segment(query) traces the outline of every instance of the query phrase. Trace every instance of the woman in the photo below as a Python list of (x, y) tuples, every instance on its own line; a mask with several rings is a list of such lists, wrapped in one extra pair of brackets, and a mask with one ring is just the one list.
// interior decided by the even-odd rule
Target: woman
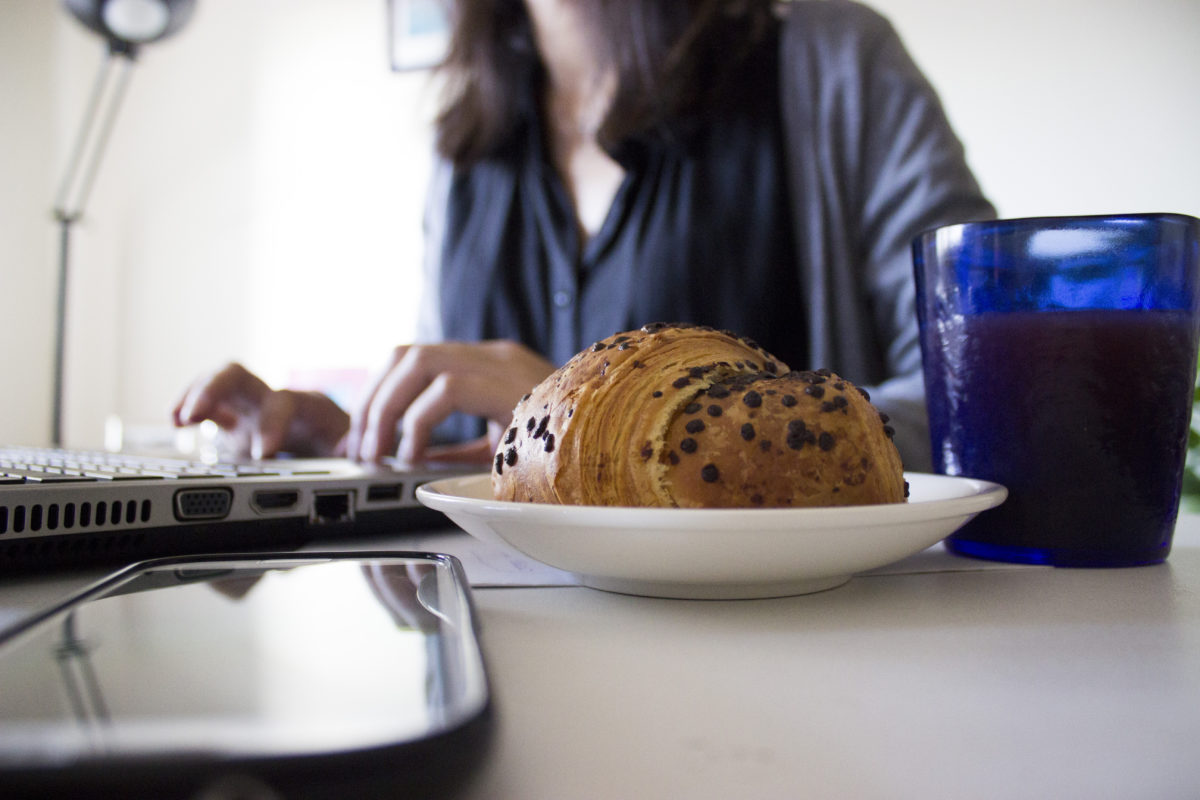
[[(935, 96), (889, 25), (866, 7), (844, 0), (690, 0), (686, 2), (575, 0), (495, 0), (459, 4), (446, 72), (448, 90), (437, 129), (440, 156), (427, 213), (428, 259), (420, 345), (399, 347), (352, 419), (323, 397), (273, 391), (236, 365), (198, 382), (175, 409), (178, 425), (206, 419), (258, 432), (258, 453), (335, 449), (369, 461), (398, 450), (401, 459), (456, 458), (485, 462), (518, 397), (571, 355), (612, 332), (659, 320), (708, 324), (750, 336), (794, 368), (828, 367), (869, 388), (875, 403), (895, 420), (896, 440), (908, 469), (927, 469), (929, 457), (909, 244), (916, 232), (938, 225), (991, 215)], [(429, 446), (438, 425), (463, 443), (448, 449)]]

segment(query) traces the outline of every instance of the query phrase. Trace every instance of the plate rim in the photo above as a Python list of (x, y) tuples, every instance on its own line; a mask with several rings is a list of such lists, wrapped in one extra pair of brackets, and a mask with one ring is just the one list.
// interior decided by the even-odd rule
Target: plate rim
[(418, 501), (445, 514), (452, 511), (461, 513), (548, 518), (563, 522), (586, 514), (589, 526), (615, 524), (624, 527), (633, 522), (661, 525), (677, 519), (680, 524), (694, 525), (708, 519), (715, 524), (722, 517), (745, 517), (750, 514), (760, 523), (803, 523), (817, 526), (854, 524), (856, 518), (862, 517), (858, 524), (879, 524), (874, 521), (885, 509), (891, 522), (914, 522), (983, 511), (999, 505), (1007, 499), (1008, 489), (1001, 484), (984, 479), (905, 471), (904, 476), (911, 486), (925, 486), (936, 483), (970, 486), (971, 491), (953, 496), (917, 499), (901, 503), (837, 506), (747, 508), (684, 508), (553, 504), (478, 498), (448, 491), (446, 487), (490, 480), (490, 473), (484, 472), (438, 479), (421, 484), (414, 491)]
[[(435, 480), (416, 488), (419, 501), (442, 512), (474, 538), (503, 543), (540, 562), (575, 575), (580, 584), (601, 590), (654, 597), (684, 599), (744, 599), (808, 594), (841, 585), (856, 574), (883, 566), (932, 546), (979, 513), (1005, 501), (1008, 489), (988, 480), (905, 472), (918, 494), (932, 486), (950, 484), (960, 493), (901, 503), (834, 507), (695, 509), (540, 504), (465, 496), (461, 487), (470, 486), (478, 495), (490, 472)], [(664, 549), (677, 553), (692, 542), (698, 547), (689, 558), (662, 560)], [(628, 569), (630, 554), (640, 552), (649, 569)], [(830, 553), (830, 536), (845, 537), (844, 553)], [(811, 547), (817, 559), (794, 557), (799, 551)], [(772, 566), (753, 574), (764, 556)], [(725, 539), (725, 531), (740, 529), (739, 536)]]

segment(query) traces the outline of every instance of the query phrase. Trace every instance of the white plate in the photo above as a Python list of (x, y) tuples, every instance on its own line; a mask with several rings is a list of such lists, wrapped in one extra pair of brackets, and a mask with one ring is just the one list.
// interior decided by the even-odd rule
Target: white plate
[(937, 543), (980, 512), (1001, 504), (1008, 494), (1004, 486), (980, 480), (906, 472), (910, 487), (909, 502), (900, 504), (792, 509), (684, 509), (577, 506), (494, 501), (488, 473), (441, 480), (419, 486), (416, 497), (425, 505), (442, 512), (470, 534), (485, 541), (506, 543), (537, 561), (574, 573), (584, 585), (609, 591), (658, 597), (728, 599), (797, 595), (833, 588), (847, 582), (854, 574), (892, 563)]

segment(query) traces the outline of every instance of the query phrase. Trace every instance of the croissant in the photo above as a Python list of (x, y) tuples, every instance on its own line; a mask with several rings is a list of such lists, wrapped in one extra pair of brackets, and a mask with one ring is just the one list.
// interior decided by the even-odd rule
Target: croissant
[(901, 463), (887, 419), (872, 406), (866, 392), (828, 370), (795, 372), (748, 339), (702, 326), (656, 323), (604, 339), (574, 357), (525, 396), (515, 407), (511, 426), (503, 434), (493, 462), (492, 483), (496, 499), (543, 503), (694, 508), (820, 506), (903, 502), (907, 491)]

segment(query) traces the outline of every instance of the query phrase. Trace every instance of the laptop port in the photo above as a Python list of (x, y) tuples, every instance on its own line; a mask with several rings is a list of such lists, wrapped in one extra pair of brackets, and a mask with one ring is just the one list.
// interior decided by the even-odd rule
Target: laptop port
[(176, 518), (181, 521), (222, 519), (229, 514), (232, 506), (232, 490), (224, 487), (199, 489), (182, 489), (175, 493), (174, 500), (174, 510)]
[(373, 484), (368, 487), (367, 494), (367, 502), (399, 501), (401, 499), (403, 490), (403, 483), (390, 483), (386, 484)]
[(284, 511), (295, 507), (299, 501), (299, 492), (292, 490), (261, 490), (255, 492), (252, 497), (252, 503), (256, 510), (261, 512)]
[(353, 511), (352, 492), (319, 492), (314, 495), (313, 507), (310, 522), (317, 524), (333, 524), (353, 521), (354, 517)]

